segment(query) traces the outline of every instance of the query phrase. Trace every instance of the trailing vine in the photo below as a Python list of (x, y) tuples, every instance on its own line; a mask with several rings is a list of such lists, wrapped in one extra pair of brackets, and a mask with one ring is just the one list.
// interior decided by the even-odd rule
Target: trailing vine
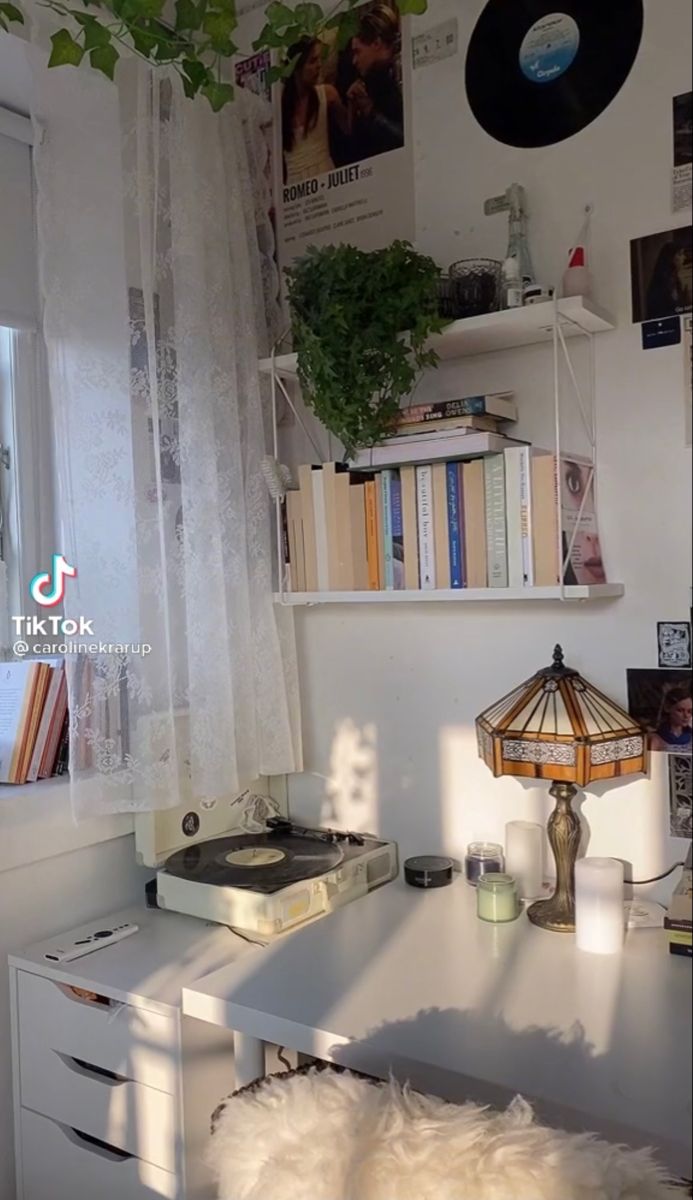
[[(171, 66), (179, 75), (186, 95), (191, 99), (201, 93), (216, 112), (234, 99), (234, 87), (228, 80), (228, 62), (243, 52), (235, 40), (238, 21), (234, 0), (175, 0), (171, 6), (170, 0), (88, 0), (74, 6), (61, 0), (38, 0), (41, 5), (63, 18), (67, 24), (52, 35), (49, 67), (78, 66), (85, 60), (112, 81), (123, 50), (134, 53), (154, 66)], [(332, 10), (325, 13), (319, 4), (305, 0), (292, 7), (281, 0), (273, 0), (265, 11), (265, 25), (252, 46), (252, 52), (275, 51), (276, 63), (269, 71), (270, 83), (289, 75), (295, 63), (286, 52), (303, 37), (335, 31), (338, 47), (344, 47), (358, 28), (357, 4), (363, 0), (340, 0)], [(22, 8), (11, 0), (0, 0), (0, 29), (8, 31), (13, 23), (25, 23)], [(426, 11), (428, 0), (396, 0), (400, 14), (420, 14)]]
[(423, 368), (437, 366), (438, 355), (426, 345), (429, 335), (442, 329), (446, 322), (439, 317), (438, 294), (440, 271), (432, 259), (417, 252), (408, 242), (396, 241), (383, 249), (368, 253), (350, 245), (313, 247), (286, 272), (293, 336), (303, 397), (324, 425), (343, 443), (347, 459), (358, 450), (376, 444), (392, 431), (403, 397), (411, 393)]

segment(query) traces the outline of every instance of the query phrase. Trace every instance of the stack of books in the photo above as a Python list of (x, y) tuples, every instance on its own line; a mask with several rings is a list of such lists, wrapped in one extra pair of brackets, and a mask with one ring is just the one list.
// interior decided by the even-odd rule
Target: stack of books
[(11, 661), (0, 664), (0, 783), (22, 784), (63, 772), (66, 768), (68, 736), (67, 688), (64, 665), (61, 659)]
[(693, 916), (693, 893), (692, 870), (688, 866), (683, 872), (681, 879), (674, 892), (664, 920), (664, 926), (668, 933), (669, 949), (670, 953), (686, 957), (693, 957), (693, 938), (692, 934)]
[(512, 391), (431, 402), (402, 409), (391, 435), (378, 445), (357, 455), (351, 465), (357, 468), (381, 467), (402, 462), (430, 461), (454, 457), (454, 447), (462, 436), (477, 441), (467, 440), (470, 452), (486, 450), (489, 437), (481, 438), (477, 435), (502, 435), (506, 427), (517, 420), (517, 410)]
[[(556, 586), (562, 577), (566, 583), (605, 583), (597, 534), (592, 467), (578, 460), (562, 458), (559, 470), (555, 455), (524, 444), (507, 442), (504, 449), (477, 457), (467, 457), (465, 435), (449, 447), (450, 457), (442, 461), (415, 462), (377, 471), (356, 470), (339, 463), (299, 467), (299, 487), (286, 496), (284, 548), (289, 590), (296, 592), (489, 588)], [(563, 554), (559, 549), (558, 506), (559, 478), (563, 534)]]

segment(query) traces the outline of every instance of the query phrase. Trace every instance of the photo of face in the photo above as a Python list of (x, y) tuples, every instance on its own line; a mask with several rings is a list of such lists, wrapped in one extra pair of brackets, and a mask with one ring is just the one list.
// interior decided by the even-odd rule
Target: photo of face
[(691, 672), (670, 669), (650, 670), (629, 669), (627, 673), (628, 681), (628, 705), (630, 713), (650, 735), (650, 750), (681, 755), (690, 755), (693, 739), (693, 701), (691, 693)]

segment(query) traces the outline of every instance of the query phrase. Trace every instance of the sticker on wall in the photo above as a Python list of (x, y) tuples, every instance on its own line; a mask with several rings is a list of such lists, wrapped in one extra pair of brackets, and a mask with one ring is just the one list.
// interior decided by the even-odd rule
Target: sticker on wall
[(691, 652), (691, 626), (689, 622), (679, 622), (665, 621), (657, 623), (658, 647), (658, 667), (663, 668), (669, 667), (678, 668), (692, 667)]
[(672, 198), (674, 211), (680, 211), (691, 206), (693, 194), (693, 92), (688, 92), (673, 98), (673, 155)]
[(692, 731), (691, 670), (678, 669), (636, 669), (627, 669), (628, 712), (650, 735), (650, 750), (680, 755), (691, 753)]
[(690, 312), (693, 306), (693, 251), (692, 247), (693, 227), (689, 225), (645, 236), (630, 242), (632, 306), (632, 318), (635, 323), (657, 320)]
[(685, 839), (691, 839), (693, 832), (692, 816), (693, 760), (691, 756), (671, 755), (669, 762), (669, 800), (670, 822), (670, 836)]
[(642, 348), (645, 350), (674, 345), (681, 343), (681, 319), (676, 316), (662, 319), (644, 322), (641, 326)]
[(427, 66), (456, 54), (458, 50), (458, 22), (456, 16), (438, 24), (413, 38), (412, 44), (413, 66), (416, 69)]

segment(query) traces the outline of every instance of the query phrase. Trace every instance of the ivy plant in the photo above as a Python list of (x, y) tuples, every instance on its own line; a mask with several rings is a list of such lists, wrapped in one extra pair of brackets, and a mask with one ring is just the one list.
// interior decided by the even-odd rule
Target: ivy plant
[(438, 309), (438, 283), (441, 272), (432, 259), (417, 252), (408, 241), (396, 241), (382, 250), (366, 252), (349, 245), (313, 247), (286, 272), (294, 347), (297, 353), (298, 375), (304, 398), (325, 426), (342, 442), (348, 459), (358, 450), (376, 444), (392, 431), (403, 397), (411, 392), (422, 369), (437, 365), (438, 355), (426, 345), (429, 335), (444, 328)]
[[(53, 36), (49, 66), (80, 65), (83, 61), (113, 80), (122, 51), (127, 50), (157, 66), (170, 66), (179, 74), (186, 95), (191, 98), (201, 93), (217, 112), (234, 98), (234, 86), (228, 82), (228, 61), (243, 52), (235, 40), (238, 21), (234, 0), (85, 0), (71, 5), (63, 0), (38, 0), (66, 22)], [(253, 53), (265, 50), (276, 52), (277, 64), (270, 68), (270, 82), (289, 75), (295, 64), (286, 51), (304, 36), (317, 36), (335, 30), (338, 45), (345, 46), (358, 28), (357, 0), (341, 0), (327, 13), (315, 2), (299, 2), (293, 7), (278, 0), (273, 0), (265, 11), (265, 25), (252, 46)], [(21, 1), (0, 0), (0, 29), (9, 30), (12, 23), (24, 23)], [(396, 0), (401, 14), (426, 12), (428, 0)]]

